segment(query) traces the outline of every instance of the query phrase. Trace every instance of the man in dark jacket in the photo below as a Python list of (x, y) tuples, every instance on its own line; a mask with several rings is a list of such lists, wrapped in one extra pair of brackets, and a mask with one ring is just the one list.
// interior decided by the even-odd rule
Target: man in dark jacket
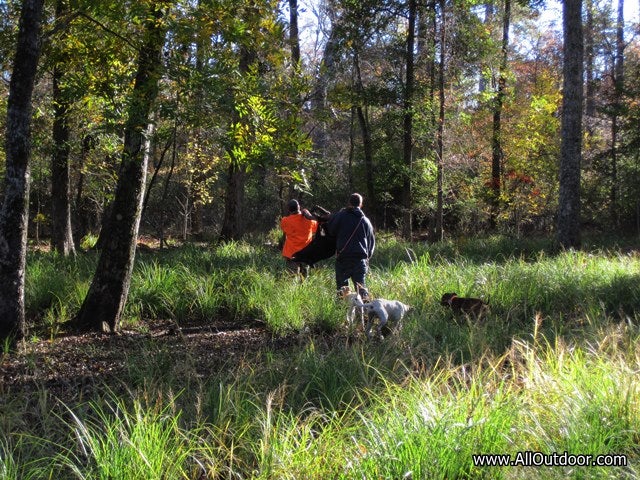
[(331, 217), (327, 226), (328, 233), (336, 238), (336, 258), (335, 267), (336, 285), (338, 291), (349, 283), (350, 278), (355, 288), (365, 300), (369, 296), (366, 287), (366, 277), (369, 267), (369, 260), (375, 251), (375, 238), (371, 222), (364, 214), (362, 210), (362, 196), (356, 192), (349, 197), (348, 206)]

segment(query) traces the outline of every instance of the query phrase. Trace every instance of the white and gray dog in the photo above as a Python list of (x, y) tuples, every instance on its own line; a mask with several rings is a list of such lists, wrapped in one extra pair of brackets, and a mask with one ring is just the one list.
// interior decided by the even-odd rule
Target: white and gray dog
[(401, 322), (406, 313), (412, 308), (401, 301), (378, 298), (365, 303), (360, 301), (357, 305), (368, 315), (368, 320), (366, 324), (365, 331), (368, 338), (372, 338), (370, 332), (373, 325), (373, 321), (377, 317), (379, 320), (377, 327), (378, 336), (383, 339), (382, 329), (390, 319), (396, 323), (396, 329), (401, 328)]

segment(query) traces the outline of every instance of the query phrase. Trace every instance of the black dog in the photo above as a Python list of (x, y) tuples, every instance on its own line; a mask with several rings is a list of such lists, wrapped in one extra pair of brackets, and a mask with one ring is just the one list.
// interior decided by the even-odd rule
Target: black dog
[(463, 297), (458, 297), (456, 293), (444, 293), (441, 300), (441, 305), (449, 307), (456, 313), (460, 313), (470, 315), (477, 317), (481, 316), (490, 306), (482, 300), (477, 298)]

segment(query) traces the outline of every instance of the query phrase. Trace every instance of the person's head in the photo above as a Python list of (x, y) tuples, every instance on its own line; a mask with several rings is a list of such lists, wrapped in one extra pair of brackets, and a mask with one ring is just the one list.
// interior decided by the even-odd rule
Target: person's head
[(361, 195), (357, 193), (352, 193), (349, 198), (348, 203), (349, 206), (352, 207), (360, 208), (362, 205), (363, 200)]
[(295, 199), (291, 199), (287, 204), (287, 208), (289, 213), (296, 213), (300, 212), (300, 206), (299, 202)]

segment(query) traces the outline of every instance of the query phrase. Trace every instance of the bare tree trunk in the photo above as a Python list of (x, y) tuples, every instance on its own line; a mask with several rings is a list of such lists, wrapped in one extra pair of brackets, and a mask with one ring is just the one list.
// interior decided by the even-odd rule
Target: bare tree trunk
[(587, 125), (586, 127), (590, 133), (593, 129), (593, 121), (596, 112), (595, 97), (594, 58), (595, 60), (594, 43), (593, 38), (595, 33), (594, 29), (594, 25), (593, 8), (594, 10), (593, 0), (586, 0), (586, 20), (584, 40), (585, 44), (585, 74), (586, 86), (585, 113)]
[(124, 148), (112, 210), (108, 223), (108, 230), (98, 263), (97, 269), (88, 293), (75, 320), (76, 325), (82, 329), (95, 329), (113, 333), (118, 330), (120, 319), (128, 294), (134, 262), (147, 168), (148, 156), (145, 150), (145, 132), (149, 126), (149, 120), (153, 105), (158, 93), (158, 83), (161, 73), (161, 52), (164, 41), (163, 2), (158, 2), (153, 4), (145, 26), (145, 38), (139, 54), (137, 72), (125, 132)]
[(246, 175), (245, 168), (232, 160), (227, 171), (227, 190), (225, 198), (225, 213), (222, 230), (220, 235), (222, 240), (232, 240), (239, 239), (243, 230), (242, 213), (242, 207), (244, 204), (244, 195)]
[[(64, 256), (75, 255), (75, 248), (73, 240), (71, 221), (71, 202), (69, 152), (70, 129), (68, 121), (69, 107), (68, 94), (61, 85), (63, 80), (64, 72), (64, 53), (53, 69), (53, 108), (54, 112), (53, 135), (54, 150), (51, 163), (51, 185), (52, 219), (51, 245), (53, 249)], [(56, 7), (56, 19), (64, 16), (66, 12), (66, 6), (63, 0), (58, 0)]]
[(313, 111), (317, 124), (311, 132), (314, 156), (319, 159), (323, 159), (326, 157), (327, 143), (327, 118), (329, 114), (327, 110), (327, 100), (328, 84), (336, 75), (337, 66), (339, 58), (338, 47), (340, 40), (339, 26), (332, 10), (328, 10), (331, 17), (332, 28), (324, 48), (323, 57), (317, 77), (311, 102)]
[(562, 248), (579, 248), (581, 242), (580, 233), (580, 190), (582, 143), (583, 59), (582, 0), (565, 0), (563, 6), (564, 56), (563, 79), (564, 77), (561, 130), (561, 149), (560, 178), (557, 241)]
[(503, 29), (501, 53), (501, 59), (496, 97), (494, 106), (493, 119), (492, 144), (492, 176), (491, 181), (492, 195), (491, 193), (492, 200), (490, 222), (492, 229), (496, 226), (500, 200), (501, 190), (501, 181), (503, 153), (501, 135), (501, 117), (504, 100), (506, 84), (506, 75), (508, 55), (510, 19), (511, 13), (511, 0), (505, 0), (504, 4), (503, 21)]
[(154, 186), (160, 170), (162, 167), (167, 153), (173, 142), (173, 136), (167, 140), (162, 151), (159, 159), (156, 164), (154, 160), (154, 168), (152, 176), (145, 190), (146, 190), (142, 209), (142, 216), (144, 216), (150, 197), (150, 193), (153, 187)]
[[(174, 172), (177, 156), (177, 125), (178, 121), (176, 117), (174, 120), (172, 135), (172, 158), (169, 171), (165, 179), (160, 204), (159, 238), (159, 246), (161, 250), (166, 243), (165, 238), (165, 224), (166, 202), (168, 194), (169, 184)], [(176, 97), (176, 107), (180, 98)]]
[(417, 5), (416, 0), (409, 0), (409, 10), (406, 52), (406, 80), (404, 96), (403, 143), (403, 157), (405, 169), (402, 190), (403, 218), (403, 237), (409, 241), (412, 237), (412, 187), (413, 165), (413, 122), (414, 90), (415, 77), (414, 66), (414, 57)]
[(624, 40), (624, 0), (618, 0), (616, 35), (616, 51), (613, 68), (614, 88), (613, 109), (613, 113), (611, 125), (611, 159), (610, 182), (610, 213), (611, 221), (616, 228), (619, 224), (618, 197), (618, 149), (619, 117), (622, 104), (622, 100), (624, 85), (624, 51), (625, 47)]
[[(69, 102), (68, 95), (61, 86), (64, 69), (64, 53), (62, 57), (54, 67), (53, 74), (53, 106), (54, 110), (53, 133), (54, 150), (51, 165), (52, 228), (51, 243), (53, 249), (64, 256), (75, 254), (71, 222), (71, 203), (69, 153), (70, 128), (68, 122)], [(66, 13), (66, 6), (64, 0), (58, 0), (56, 6), (56, 18), (60, 20)]]
[[(418, 49), (418, 56), (426, 58), (426, 77), (428, 81), (427, 94), (428, 103), (430, 106), (428, 114), (430, 135), (424, 141), (424, 152), (434, 152), (434, 158), (437, 168), (442, 167), (438, 160), (440, 156), (437, 143), (438, 131), (438, 118), (435, 105), (437, 61), (436, 61), (438, 37), (437, 5), (436, 0), (429, 0), (428, 2), (418, 5), (419, 24)], [(437, 198), (436, 211), (433, 219), (430, 223), (429, 237), (435, 238), (435, 229), (442, 231), (442, 173), (439, 169), (437, 178), (440, 194)]]
[[(303, 102), (300, 92), (300, 88), (302, 77), (302, 68), (300, 44), (298, 21), (298, 0), (288, 0), (289, 8), (289, 43), (291, 58), (291, 70), (290, 74), (291, 78), (290, 86), (291, 96), (291, 106), (287, 115), (293, 129), (301, 129), (302, 108)], [(292, 145), (285, 154), (291, 158), (291, 171), (295, 170), (299, 168), (299, 152), (296, 145)], [(319, 172), (315, 169), (312, 169), (312, 183), (317, 185)], [(295, 183), (291, 180), (288, 185), (292, 197), (295, 190)], [(300, 197), (302, 192), (297, 195)]]
[(440, 241), (444, 239), (443, 210), (444, 197), (443, 192), (444, 170), (443, 163), (444, 147), (443, 142), (444, 134), (445, 112), (445, 69), (446, 31), (446, 14), (445, 10), (446, 4), (445, 0), (440, 0), (441, 21), (440, 32), (440, 62), (439, 78), (438, 82), (439, 86), (439, 116), (436, 137), (437, 173), (437, 194), (436, 231), (435, 240)]
[(301, 67), (301, 58), (298, 23), (298, 0), (288, 0), (289, 6), (289, 14), (290, 18), (289, 27), (289, 39), (291, 54), (291, 59), (294, 72), (294, 76), (299, 75)]
[[(489, 1), (484, 6), (485, 10), (484, 23), (487, 29), (490, 29), (494, 19), (494, 10), (495, 6), (493, 2)], [(478, 88), (479, 92), (484, 93), (487, 89), (487, 79), (483, 73), (480, 76)], [(486, 68), (486, 63), (480, 68)]]
[(359, 55), (356, 48), (354, 51), (354, 65), (356, 73), (356, 91), (358, 95), (358, 104), (356, 107), (356, 113), (361, 133), (363, 145), (365, 173), (366, 193), (370, 212), (378, 212), (375, 194), (373, 163), (373, 146), (370, 127), (366, 107), (364, 104), (364, 87), (360, 67)]
[(360, 105), (356, 107), (356, 111), (362, 137), (364, 157), (366, 190), (367, 198), (367, 202), (371, 211), (376, 211), (377, 207), (377, 202), (375, 194), (373, 164), (373, 146), (367, 112), (364, 107)]
[[(246, 177), (246, 167), (238, 163), (234, 157), (233, 153), (229, 151), (230, 162), (227, 171), (227, 185), (225, 197), (225, 211), (220, 235), (222, 240), (234, 240), (239, 239), (243, 232), (243, 227), (242, 216), (244, 205)], [(246, 76), (249, 71), (251, 65), (255, 62), (256, 58), (255, 52), (243, 45), (240, 50), (239, 70), (242, 77)], [(234, 122), (240, 121), (239, 116), (234, 112)]]
[(350, 118), (349, 141), (348, 162), (347, 179), (348, 191), (355, 191), (354, 185), (353, 176), (353, 166), (355, 150), (355, 118), (357, 114), (357, 107), (354, 105), (352, 105), (350, 111)]
[(79, 161), (77, 166), (78, 178), (75, 195), (74, 216), (73, 225), (75, 229), (73, 235), (75, 245), (75, 249), (79, 249), (82, 240), (89, 230), (89, 220), (88, 222), (89, 209), (87, 200), (83, 196), (85, 175), (83, 169), (90, 150), (94, 148), (94, 143), (91, 135), (86, 135), (83, 139)]
[(40, 31), (44, 0), (24, 0), (22, 5), (14, 64), (9, 90), (5, 144), (6, 160), (6, 171), (3, 203), (0, 212), (0, 341), (9, 338), (18, 339), (25, 335), (25, 293), (24, 289), (28, 222), (29, 188), (29, 161), (31, 150), (31, 130), (32, 96), (41, 48), (40, 41)]

